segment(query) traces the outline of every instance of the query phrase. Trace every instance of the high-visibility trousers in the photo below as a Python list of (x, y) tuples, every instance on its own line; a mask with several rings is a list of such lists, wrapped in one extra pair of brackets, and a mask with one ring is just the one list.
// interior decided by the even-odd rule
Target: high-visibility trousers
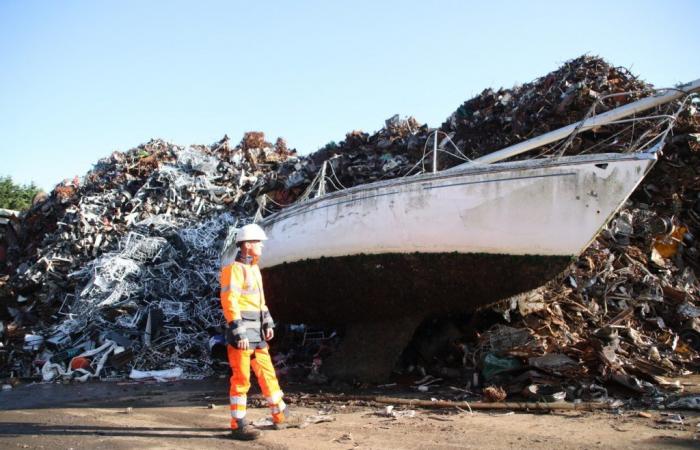
[(258, 383), (271, 411), (273, 423), (280, 423), (284, 421), (286, 408), (283, 398), (283, 393), (279, 386), (274, 367), (267, 348), (257, 349), (241, 350), (227, 344), (228, 359), (232, 370), (232, 375), (230, 379), (230, 395), (231, 429), (236, 429), (243, 426), (246, 415), (247, 405), (247, 393), (250, 387), (250, 370), (251, 366), (256, 376)]

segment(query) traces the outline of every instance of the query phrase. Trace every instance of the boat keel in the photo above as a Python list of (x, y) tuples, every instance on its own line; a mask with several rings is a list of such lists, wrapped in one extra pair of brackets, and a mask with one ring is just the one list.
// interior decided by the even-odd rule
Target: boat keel
[(381, 321), (350, 323), (345, 330), (345, 335), (338, 348), (324, 363), (322, 367), (323, 373), (333, 379), (346, 381), (379, 382), (386, 380), (390, 375), (402, 352), (411, 340), (417, 327), (422, 322), (422, 317), (403, 317), (399, 319)]

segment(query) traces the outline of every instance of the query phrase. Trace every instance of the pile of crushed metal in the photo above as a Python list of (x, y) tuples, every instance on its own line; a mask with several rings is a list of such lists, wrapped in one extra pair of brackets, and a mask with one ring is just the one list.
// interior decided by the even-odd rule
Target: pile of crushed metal
[[(652, 86), (639, 80), (624, 68), (614, 67), (597, 57), (584, 56), (566, 63), (557, 70), (530, 83), (496, 91), (487, 88), (478, 96), (465, 102), (442, 124), (441, 129), (450, 135), (457, 146), (465, 151), (466, 156), (473, 159), (491, 152), (568, 125), (593, 114), (598, 114), (650, 95), (653, 91)], [(625, 152), (630, 146), (628, 128), (634, 128), (630, 122), (622, 126), (602, 129), (595, 132), (575, 135), (567, 154), (578, 154), (594, 145), (606, 147), (595, 152)], [(532, 158), (533, 154), (526, 154), (512, 159)], [(607, 142), (605, 138), (616, 134), (616, 139)], [(540, 153), (550, 151), (551, 147), (545, 147)]]
[[(514, 297), (474, 315), (436, 318), (422, 327), (404, 357), (402, 372), (426, 374), (445, 379), (460, 377), (474, 387), (491, 386), (483, 394), (500, 399), (513, 395), (552, 401), (559, 398), (590, 400), (608, 396), (608, 385), (658, 404), (666, 399), (667, 390), (682, 390), (682, 385), (667, 378), (697, 372), (700, 368), (700, 287), (696, 275), (700, 261), (700, 183), (700, 114), (695, 103), (689, 103), (677, 121), (662, 158), (613, 220), (561, 278), (533, 292)], [(624, 69), (612, 68), (597, 58), (583, 57), (532, 83), (511, 90), (487, 91), (462, 105), (441, 128), (471, 157), (479, 157), (491, 149), (506, 146), (575, 121), (596, 107), (598, 112), (618, 106), (617, 96), (603, 97), (616, 92), (634, 92), (626, 98), (650, 91), (648, 86), (631, 77)], [(592, 145), (607, 152), (623, 151), (637, 142), (630, 122), (612, 129), (581, 133), (564, 146), (557, 144), (540, 151), (544, 154), (581, 153)], [(435, 385), (435, 379), (428, 377), (425, 382)], [(649, 127), (637, 135), (651, 132)]]
[(8, 272), (3, 283), (3, 319), (0, 329), (3, 339), (1, 374), (28, 377), (40, 375), (46, 380), (60, 378), (120, 377), (129, 370), (175, 369), (184, 376), (197, 377), (212, 374), (211, 337), (221, 334), (222, 319), (218, 298), (219, 251), (229, 226), (234, 226), (242, 219), (250, 220), (258, 209), (255, 193), (270, 183), (282, 182), (277, 173), (278, 166), (298, 160), (281, 139), (274, 145), (265, 141), (262, 133), (248, 132), (238, 146), (232, 146), (227, 137), (211, 146), (180, 147), (157, 139), (124, 153), (117, 152), (97, 163), (85, 177), (63, 183), (25, 214), (8, 250)]
[[(0, 281), (0, 377), (41, 377), (45, 380), (75, 378), (204, 377), (217, 369), (223, 321), (218, 304), (219, 252), (229, 229), (311, 195), (430, 170), (434, 130), (412, 118), (394, 116), (375, 134), (356, 131), (308, 156), (300, 157), (280, 139), (273, 145), (260, 133), (250, 132), (234, 147), (227, 137), (210, 146), (181, 147), (158, 140), (103, 159), (84, 178), (64, 182), (24, 214), (8, 248), (5, 274)], [(540, 396), (550, 391), (573, 398), (600, 398), (609, 382), (660, 399), (658, 387), (670, 384), (665, 377), (698, 370), (699, 284), (694, 274), (698, 261), (699, 209), (697, 173), (700, 144), (700, 117), (689, 103), (677, 122), (663, 158), (612, 223), (559, 281), (476, 314), (437, 318), (424, 324), (396, 370), (400, 377), (429, 378), (418, 386), (428, 389), (450, 378), (467, 391), (491, 383), (494, 399), (513, 394)], [(438, 168), (446, 168), (650, 94), (651, 86), (596, 57), (584, 56), (533, 82), (512, 89), (488, 90), (460, 106), (440, 128)], [(333, 332), (302, 325), (286, 327), (286, 339), (278, 344), (278, 365), (283, 373), (321, 380), (322, 359), (332, 350)], [(582, 133), (541, 150), (541, 154), (626, 151), (662, 132), (658, 122), (641, 120)]]

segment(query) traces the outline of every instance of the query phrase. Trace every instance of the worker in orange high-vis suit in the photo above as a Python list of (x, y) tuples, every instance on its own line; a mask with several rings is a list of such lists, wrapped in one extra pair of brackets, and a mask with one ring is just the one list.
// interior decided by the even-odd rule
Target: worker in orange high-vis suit
[(220, 297), (225, 318), (228, 325), (226, 334), (228, 358), (232, 371), (230, 383), (231, 438), (245, 440), (257, 439), (261, 433), (246, 422), (247, 393), (250, 387), (250, 369), (252, 368), (272, 413), (272, 420), (277, 429), (300, 425), (300, 417), (290, 414), (283, 400), (283, 393), (280, 388), (268, 349), (267, 341), (274, 337), (274, 323), (266, 305), (260, 270), (257, 264), (262, 252), (263, 242), (267, 238), (262, 228), (255, 224), (251, 224), (242, 227), (236, 235), (237, 255), (234, 262), (222, 268), (220, 281), (221, 287)]

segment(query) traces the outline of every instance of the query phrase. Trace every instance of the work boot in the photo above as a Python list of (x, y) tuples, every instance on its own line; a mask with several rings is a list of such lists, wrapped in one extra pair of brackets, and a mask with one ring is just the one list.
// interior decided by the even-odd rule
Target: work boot
[(291, 413), (285, 413), (283, 422), (274, 424), (274, 429), (279, 430), (290, 428), (302, 428), (305, 423), (305, 418), (297, 414)]
[(237, 440), (254, 440), (260, 437), (261, 432), (252, 426), (248, 424), (231, 431), (231, 438)]

